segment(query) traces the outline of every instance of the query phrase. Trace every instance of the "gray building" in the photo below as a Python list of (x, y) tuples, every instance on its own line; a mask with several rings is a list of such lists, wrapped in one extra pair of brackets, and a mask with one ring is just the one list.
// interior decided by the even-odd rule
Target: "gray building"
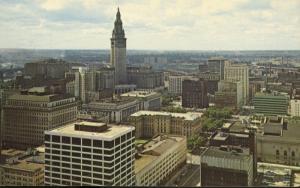
[(115, 68), (115, 84), (125, 84), (127, 83), (127, 79), (126, 62), (127, 61), (126, 56), (126, 42), (125, 33), (123, 28), (121, 19), (121, 15), (118, 8), (118, 10), (114, 24), (114, 28), (112, 33), (111, 44), (111, 52), (110, 61), (111, 65)]

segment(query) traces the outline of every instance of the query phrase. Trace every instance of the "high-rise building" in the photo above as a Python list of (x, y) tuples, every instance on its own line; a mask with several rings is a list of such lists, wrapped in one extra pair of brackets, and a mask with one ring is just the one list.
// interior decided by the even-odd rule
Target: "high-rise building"
[(222, 57), (216, 57), (208, 59), (207, 66), (208, 71), (212, 73), (219, 73), (219, 77), (221, 81), (222, 80), (224, 79), (224, 67), (226, 59), (225, 59)]
[(175, 95), (181, 95), (182, 93), (182, 84), (183, 80), (189, 79), (193, 77), (190, 76), (178, 75), (170, 75), (169, 78), (169, 83), (168, 92)]
[(164, 76), (163, 72), (156, 71), (152, 70), (152, 67), (129, 67), (127, 68), (128, 82), (130, 84), (135, 84), (138, 89), (153, 89), (157, 87), (161, 87), (164, 86)]
[(5, 146), (10, 147), (23, 149), (29, 147), (42, 145), (44, 141), (44, 131), (47, 130), (52, 129), (65, 124), (76, 120), (77, 108), (77, 102), (74, 97), (68, 97), (60, 95), (50, 95), (39, 91), (38, 92), (39, 88), (30, 90), (26, 93), (16, 94), (11, 96), (7, 99), (6, 103), (3, 108), (3, 131), (2, 135)]
[(135, 158), (135, 138), (134, 127), (118, 125), (108, 125), (104, 123), (90, 122), (83, 121), (83, 122), (72, 123), (62, 127), (49, 131), (45, 131), (45, 185), (50, 185), (89, 186), (133, 186), (135, 183), (134, 164)]
[(115, 83), (116, 85), (121, 84), (125, 84), (127, 83), (127, 79), (126, 60), (127, 62), (126, 55), (126, 42), (125, 33), (122, 25), (121, 16), (120, 12), (118, 7), (118, 11), (116, 15), (116, 19), (114, 23), (114, 28), (112, 33), (111, 44), (111, 52), (110, 61), (111, 65), (115, 68)]
[(235, 109), (239, 109), (241, 107), (242, 103), (242, 86), (241, 82), (230, 82), (222, 80), (218, 84), (218, 92), (215, 92), (215, 103), (216, 107), (220, 107), (222, 108), (227, 107)]
[(243, 99), (242, 98), (243, 104), (246, 104), (249, 98), (249, 70), (247, 65), (245, 64), (234, 64), (229, 62), (225, 62), (224, 71), (224, 80), (233, 82), (237, 82), (239, 81), (242, 83)]
[(184, 80), (182, 83), (182, 107), (191, 108), (206, 108), (208, 107), (208, 103), (207, 86), (207, 81), (201, 80)]

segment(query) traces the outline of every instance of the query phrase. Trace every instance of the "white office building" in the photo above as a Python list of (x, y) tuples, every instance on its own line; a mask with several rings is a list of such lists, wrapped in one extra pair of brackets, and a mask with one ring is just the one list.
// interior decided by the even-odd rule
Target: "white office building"
[(300, 115), (300, 100), (292, 99), (294, 100), (290, 100), (291, 114), (292, 117), (296, 116), (299, 117)]
[(109, 125), (103, 123), (83, 121), (69, 124), (65, 126), (49, 131), (45, 131), (45, 185), (58, 186), (62, 185), (69, 186), (130, 186), (135, 185), (134, 164), (135, 147), (134, 142), (135, 138), (134, 127), (118, 125), (119, 126)]

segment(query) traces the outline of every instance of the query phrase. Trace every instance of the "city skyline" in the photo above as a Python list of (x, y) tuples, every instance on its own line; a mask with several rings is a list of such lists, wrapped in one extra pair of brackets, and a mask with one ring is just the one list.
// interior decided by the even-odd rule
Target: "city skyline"
[(119, 6), (122, 13), (123, 24), (128, 40), (128, 49), (155, 50), (295, 50), (300, 49), (300, 17), (297, 11), (300, 7), (300, 1), (293, 0), (285, 1), (266, 0), (262, 1), (237, 0), (223, 1), (195, 1), (191, 0), (163, 1), (156, 0), (146, 1), (131, 1), (73, 0), (60, 0), (10, 1), (0, 0), (0, 9), (2, 13), (0, 17), (1, 22), (0, 29), (2, 38), (0, 48), (60, 49), (110, 49), (108, 37), (111, 35), (115, 13)]

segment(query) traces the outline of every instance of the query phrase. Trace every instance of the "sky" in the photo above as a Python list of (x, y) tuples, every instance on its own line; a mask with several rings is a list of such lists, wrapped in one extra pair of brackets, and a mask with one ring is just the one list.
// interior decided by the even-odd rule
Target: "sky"
[(0, 48), (60, 49), (110, 49), (110, 39), (117, 10), (119, 6), (127, 40), (127, 49), (147, 50), (300, 50), (300, 0), (0, 0)]

